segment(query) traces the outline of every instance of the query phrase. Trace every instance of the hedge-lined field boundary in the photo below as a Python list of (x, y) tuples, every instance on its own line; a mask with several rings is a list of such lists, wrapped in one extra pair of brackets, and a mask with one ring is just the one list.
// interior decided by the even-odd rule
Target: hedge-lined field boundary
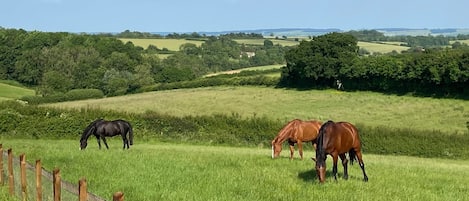
[[(139, 114), (124, 113), (113, 111), (96, 110), (92, 109), (66, 110), (34, 106), (13, 101), (5, 101), (0, 103), (0, 132), (2, 136), (12, 138), (47, 139), (79, 139), (84, 129), (89, 123), (97, 118), (114, 119), (124, 119), (131, 122), (134, 128), (135, 143), (151, 140), (174, 142), (185, 142), (202, 144), (261, 147), (270, 147), (270, 142), (286, 122), (256, 116), (245, 118), (235, 113), (228, 115), (192, 116), (178, 117), (150, 112)], [(461, 159), (469, 159), (469, 150), (467, 146), (469, 142), (469, 134), (465, 135), (448, 133), (444, 133), (437, 130), (423, 130), (399, 129), (382, 126), (378, 127), (372, 127), (362, 124), (357, 124), (363, 143), (363, 149), (365, 153), (400, 155)]]

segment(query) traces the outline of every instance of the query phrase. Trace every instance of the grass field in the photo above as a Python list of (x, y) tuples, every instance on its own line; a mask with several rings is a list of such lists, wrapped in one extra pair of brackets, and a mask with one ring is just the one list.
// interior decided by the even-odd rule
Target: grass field
[[(155, 46), (161, 49), (166, 48), (172, 51), (179, 51), (179, 47), (183, 44), (188, 43), (197, 44), (195, 45), (200, 46), (204, 41), (189, 40), (181, 39), (136, 39), (120, 38), (124, 43), (130, 41), (135, 45), (142, 47), (146, 49), (150, 44)], [(358, 42), (358, 46), (372, 52), (386, 53), (391, 52), (394, 50), (398, 52), (408, 49), (408, 47), (399, 46), (391, 42), (385, 44), (383, 43)], [(236, 39), (235, 41), (240, 44), (244, 44), (263, 45), (265, 39)], [(286, 40), (274, 39), (270, 39), (274, 44), (278, 44), (284, 46), (291, 46), (298, 45), (300, 41)], [(309, 40), (308, 38), (303, 40)]]
[[(331, 159), (327, 160), (328, 173), (325, 184), (319, 185), (313, 169), (314, 163), (309, 159), (301, 161), (297, 157), (292, 162), (288, 158), (288, 154), (284, 149), (280, 158), (274, 160), (270, 158), (270, 149), (209, 146), (200, 146), (184, 144), (170, 144), (154, 142), (137, 142), (128, 150), (120, 150), (121, 140), (113, 137), (109, 142), (111, 148), (107, 150), (98, 150), (94, 138), (86, 151), (78, 150), (79, 141), (61, 140), (21, 140), (1, 139), (4, 148), (12, 148), (14, 154), (25, 153), (29, 162), (41, 159), (44, 168), (51, 170), (56, 167), (60, 167), (62, 179), (75, 183), (82, 177), (87, 177), (88, 190), (104, 198), (110, 198), (115, 191), (123, 191), (127, 200), (137, 201), (156, 200), (298, 200), (306, 199), (323, 200), (464, 200), (469, 192), (469, 161), (373, 155), (364, 153), (364, 160), (369, 178), (369, 183), (362, 182), (363, 176), (358, 165), (349, 166), (349, 180), (338, 179), (335, 183), (331, 175)], [(313, 155), (310, 144), (304, 154), (308, 158)], [(340, 177), (344, 171), (341, 164), (338, 169)]]
[(358, 46), (361, 48), (368, 50), (370, 52), (375, 53), (373, 52), (384, 53), (388, 53), (394, 51), (398, 52), (399, 53), (405, 50), (409, 49), (409, 47), (401, 46), (391, 43), (387, 43), (385, 44), (381, 43), (363, 42), (358, 42)]
[(35, 94), (34, 90), (22, 87), (10, 85), (8, 84), (0, 83), (0, 100), (7, 100), (16, 99), (25, 96), (31, 96), (35, 95)]
[[(284, 64), (278, 64), (276, 65), (271, 65), (261, 66), (245, 68), (237, 70), (225, 71), (215, 73), (206, 75), (205, 77), (209, 77), (218, 75), (223, 74), (233, 74), (238, 73), (242, 71), (248, 71), (263, 70), (278, 69), (286, 65)], [(280, 73), (275, 73), (276, 76), (277, 74), (280, 78)]]
[(153, 45), (159, 48), (160, 49), (167, 48), (168, 50), (175, 51), (179, 51), (179, 47), (183, 44), (188, 43), (197, 44), (195, 45), (199, 46), (204, 42), (202, 41), (191, 40), (179, 39), (135, 39), (121, 38), (122, 39), (119, 39), (125, 43), (129, 41), (133, 43), (134, 45), (142, 47), (146, 49), (149, 45)]
[(303, 91), (271, 88), (265, 87), (208, 87), (206, 88), (186, 89), (151, 92), (117, 97), (50, 104), (45, 105), (48, 106), (62, 108), (99, 108), (109, 110), (120, 108), (127, 112), (140, 113), (151, 111), (177, 116), (223, 114), (238, 114), (244, 117), (260, 116), (287, 121), (295, 118), (324, 120), (347, 121), (354, 123), (363, 123), (370, 126), (383, 126), (435, 130), (439, 130), (450, 133), (467, 133), (466, 123), (469, 119), (469, 101), (449, 99), (441, 99), (391, 95), (369, 92), (345, 92), (333, 90), (311, 90)]

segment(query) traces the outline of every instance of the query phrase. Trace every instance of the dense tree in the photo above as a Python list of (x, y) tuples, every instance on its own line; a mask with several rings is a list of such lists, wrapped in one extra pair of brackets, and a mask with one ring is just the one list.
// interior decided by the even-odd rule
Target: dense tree
[(288, 51), (285, 56), (287, 63), (287, 65), (282, 74), (282, 81), (288, 83), (295, 85), (311, 86), (312, 85), (327, 85), (332, 83), (336, 79), (340, 79), (339, 74), (340, 69), (350, 66), (352, 62), (358, 55), (358, 51), (357, 40), (351, 35), (339, 33), (333, 33), (315, 37), (310, 41), (302, 41), (299, 46)]

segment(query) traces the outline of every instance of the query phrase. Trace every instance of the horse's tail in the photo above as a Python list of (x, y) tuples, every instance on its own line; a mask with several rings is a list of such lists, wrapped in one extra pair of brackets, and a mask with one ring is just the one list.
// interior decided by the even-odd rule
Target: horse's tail
[(129, 144), (132, 145), (133, 145), (133, 129), (130, 123), (128, 123), (129, 127)]

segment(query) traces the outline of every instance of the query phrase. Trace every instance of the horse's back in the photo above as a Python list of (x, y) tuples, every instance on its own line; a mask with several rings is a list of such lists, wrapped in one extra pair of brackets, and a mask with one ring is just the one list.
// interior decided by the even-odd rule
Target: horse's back
[(330, 150), (330, 151), (334, 150), (339, 153), (343, 153), (348, 152), (351, 148), (360, 150), (360, 141), (358, 137), (358, 131), (356, 127), (352, 124), (348, 122), (332, 122), (327, 125), (325, 129), (326, 135), (325, 144)]
[(302, 141), (310, 141), (315, 140), (318, 136), (319, 130), (321, 126), (321, 122), (320, 121), (316, 121), (312, 120), (310, 121), (305, 121), (301, 122), (301, 131), (302, 129), (301, 135)]

